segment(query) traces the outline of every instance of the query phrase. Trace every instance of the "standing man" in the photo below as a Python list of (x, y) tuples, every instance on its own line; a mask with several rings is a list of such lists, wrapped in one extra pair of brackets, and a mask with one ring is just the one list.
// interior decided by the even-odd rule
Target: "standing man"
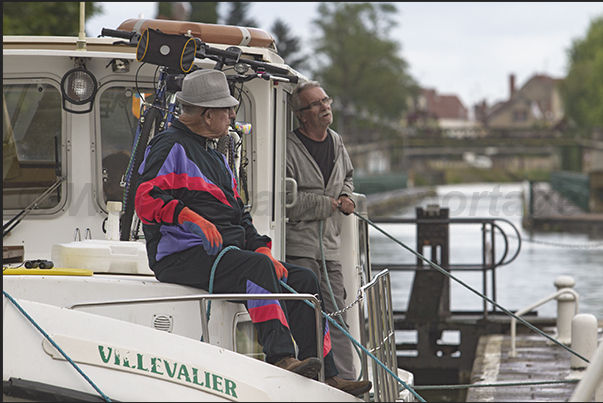
[[(345, 294), (342, 269), (340, 261), (340, 238), (342, 213), (348, 215), (354, 212), (355, 204), (353, 200), (353, 167), (340, 135), (329, 128), (333, 120), (331, 108), (332, 100), (317, 81), (310, 81), (297, 85), (291, 96), (292, 107), (300, 125), (296, 130), (287, 133), (287, 176), (296, 180), (298, 188), (297, 203), (287, 210), (288, 221), (286, 228), (286, 262), (312, 269), (320, 280), (321, 288), (327, 312), (335, 312), (345, 307)], [(343, 379), (356, 379), (356, 372), (353, 360), (354, 349), (351, 340), (336, 327), (330, 331), (336, 365)], [(337, 306), (334, 306), (328, 282), (330, 283)], [(346, 325), (341, 323), (338, 315), (333, 318), (346, 330)], [(324, 273), (323, 254), (329, 281)], [(343, 312), (342, 317), (346, 320), (347, 314)]]
[[(138, 216), (142, 221), (150, 267), (159, 281), (180, 284), (208, 290), (213, 266), (217, 258), (221, 258), (214, 271), (213, 293), (262, 293), (267, 295), (267, 300), (249, 300), (244, 302), (259, 336), (267, 362), (313, 379), (323, 366), (317, 357), (316, 328), (314, 310), (302, 301), (289, 300), (280, 302), (270, 298), (270, 294), (283, 292), (279, 280), (283, 280), (299, 293), (320, 294), (318, 279), (310, 270), (278, 261), (271, 254), (271, 238), (258, 234), (237, 191), (236, 181), (224, 155), (207, 146), (209, 141), (227, 136), (230, 123), (236, 116), (234, 108), (239, 102), (231, 96), (225, 75), (220, 71), (202, 69), (187, 75), (176, 97), (181, 103), (182, 113), (169, 129), (154, 137), (147, 148), (136, 193), (135, 206)], [(329, 342), (329, 330), (324, 320), (324, 364), (326, 383), (352, 394), (363, 394), (371, 388), (371, 382), (348, 382), (338, 377)], [(299, 349), (297, 360), (292, 337), (296, 342)], [(220, 254), (221, 250), (229, 246), (237, 247)]]

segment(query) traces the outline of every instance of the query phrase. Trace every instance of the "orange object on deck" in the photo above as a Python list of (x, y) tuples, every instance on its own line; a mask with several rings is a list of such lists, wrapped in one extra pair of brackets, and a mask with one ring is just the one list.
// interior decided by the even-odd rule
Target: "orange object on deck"
[(117, 30), (128, 31), (135, 31), (140, 33), (144, 32), (147, 28), (155, 29), (167, 34), (188, 34), (189, 30), (192, 36), (201, 39), (203, 42), (239, 46), (247, 46), (268, 48), (276, 50), (275, 41), (273, 37), (267, 32), (262, 29), (204, 23), (181, 21), (150, 19), (128, 19), (120, 24)]

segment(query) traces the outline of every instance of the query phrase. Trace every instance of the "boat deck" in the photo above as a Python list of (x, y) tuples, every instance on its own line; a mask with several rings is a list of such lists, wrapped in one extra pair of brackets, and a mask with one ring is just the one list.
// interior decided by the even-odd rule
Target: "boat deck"
[[(481, 337), (477, 349), (471, 379), (471, 385), (488, 384), (500, 384), (524, 382), (553, 382), (565, 380), (570, 373), (570, 365), (571, 353), (538, 334), (532, 333), (523, 334), (519, 333), (516, 339), (516, 345), (517, 357), (510, 357), (511, 345), (511, 337), (507, 335), (490, 335)], [(536, 401), (549, 402), (558, 402), (569, 401), (577, 383), (554, 383), (552, 384), (516, 385), (489, 387), (473, 387), (468, 390), (466, 401), (471, 402), (485, 401), (508, 402)]]

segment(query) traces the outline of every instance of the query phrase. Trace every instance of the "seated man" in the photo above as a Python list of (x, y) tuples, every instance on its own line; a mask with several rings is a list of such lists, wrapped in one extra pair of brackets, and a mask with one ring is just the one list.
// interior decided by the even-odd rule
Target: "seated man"
[[(223, 155), (207, 146), (208, 140), (221, 138), (227, 135), (230, 121), (236, 117), (234, 108), (239, 102), (231, 96), (225, 74), (216, 70), (200, 70), (185, 76), (181, 90), (176, 96), (182, 107), (182, 114), (170, 127), (151, 141), (140, 169), (141, 174), (136, 191), (135, 206), (138, 216), (142, 220), (150, 266), (159, 280), (208, 290), (213, 265), (223, 247), (237, 246), (222, 255), (214, 274), (213, 293), (266, 293), (269, 299), (244, 303), (257, 330), (267, 362), (313, 379), (321, 369), (321, 362), (316, 356), (316, 327), (313, 309), (301, 300), (280, 301), (269, 298), (269, 294), (283, 292), (278, 279), (285, 281), (299, 293), (321, 294), (317, 277), (310, 270), (278, 261), (271, 254), (271, 241), (269, 237), (258, 234), (236, 188), (236, 181)], [(324, 338), (324, 359), (326, 383), (354, 395), (365, 393), (371, 388), (371, 381), (350, 381), (339, 378), (330, 347), (330, 335), (327, 323), (323, 318)], [(298, 360), (295, 356), (294, 337), (299, 349)]]

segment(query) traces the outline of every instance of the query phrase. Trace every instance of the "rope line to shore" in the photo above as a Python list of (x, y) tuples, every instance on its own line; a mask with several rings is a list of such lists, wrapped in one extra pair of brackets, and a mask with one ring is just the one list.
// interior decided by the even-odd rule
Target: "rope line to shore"
[(527, 326), (527, 327), (545, 337), (557, 345), (563, 348), (572, 354), (588, 363), (591, 362), (581, 355), (567, 346), (552, 337), (520, 317), (511, 312), (485, 295), (478, 291), (442, 268), (408, 246), (395, 238), (383, 230), (371, 221), (354, 211), (355, 215), (366, 222), (374, 228), (425, 262), (435, 269), (466, 288), (488, 302), (495, 306), (508, 315)]
[[(412, 394), (421, 402), (425, 402), (426, 401), (409, 386), (388, 368), (376, 357), (349, 334), (349, 332), (340, 325), (326, 313), (321, 310), (321, 314), (348, 337), (351, 341), (375, 361), (379, 365), (387, 371), (391, 375), (406, 389)], [(226, 252), (230, 250), (239, 249), (237, 246), (229, 246), (220, 252), (212, 267), (210, 278), (209, 293), (210, 295), (213, 289), (214, 275), (219, 261)], [(298, 294), (298, 292), (281, 280), (279, 280), (280, 284), (285, 288), (294, 294)], [(315, 308), (308, 300), (302, 300), (313, 309)], [(209, 321), (210, 316), (209, 311), (210, 307), (208, 307), (207, 321)]]
[[(558, 242), (554, 242), (535, 240), (535, 239), (520, 237), (521, 241), (531, 243), (544, 245), (554, 247), (574, 249), (595, 249), (603, 247), (603, 242), (595, 243), (573, 244), (564, 243)], [(517, 239), (519, 238), (513, 235), (508, 235), (509, 238), (513, 238)], [(501, 234), (495, 233), (499, 236)]]
[(467, 389), (472, 388), (493, 387), (518, 386), (546, 385), (549, 384), (562, 384), (575, 383), (579, 382), (579, 379), (568, 379), (570, 380), (546, 381), (538, 381), (516, 382), (506, 382), (483, 384), (472, 384), (450, 385), (431, 385), (419, 386), (415, 385), (414, 388), (416, 390), (433, 390), (456, 389)]
[[(387, 372), (396, 379), (396, 381), (402, 385), (406, 389), (416, 398), (421, 402), (426, 402), (421, 396), (416, 393), (416, 391), (402, 380), (395, 374), (367, 349), (361, 344), (356, 340), (347, 332), (333, 319), (329, 316), (323, 311), (321, 311), (322, 315), (346, 335), (349, 339), (372, 359)], [(281, 285), (293, 293), (298, 294), (295, 290), (281, 280), (280, 283)], [(306, 304), (313, 308), (312, 304), (308, 301), (304, 300)]]
[(58, 345), (36, 322), (6, 291), (3, 291), (4, 294), (15, 306), (34, 326), (38, 331), (44, 335), (44, 336), (60, 353), (86, 380), (101, 396), (106, 402), (111, 402), (110, 398), (103, 393), (98, 387), (79, 367)]

